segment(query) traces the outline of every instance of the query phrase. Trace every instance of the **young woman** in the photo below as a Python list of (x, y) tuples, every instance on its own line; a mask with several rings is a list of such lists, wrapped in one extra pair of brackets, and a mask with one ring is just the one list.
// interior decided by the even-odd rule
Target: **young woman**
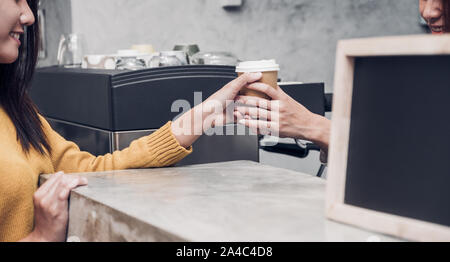
[[(169, 122), (153, 134), (133, 141), (127, 149), (102, 156), (96, 157), (86, 152), (81, 152), (75, 144), (65, 140), (51, 128), (47, 122), (38, 112), (27, 93), (36, 63), (39, 38), (39, 32), (36, 21), (37, 5), (38, 0), (0, 0), (0, 241), (64, 241), (68, 217), (68, 198), (71, 190), (81, 185), (87, 185), (87, 179), (76, 176), (65, 175), (61, 173), (101, 171), (122, 169), (169, 166), (179, 161), (192, 151), (191, 145), (204, 130), (203, 121), (192, 121), (192, 119), (211, 119), (222, 122), (225, 112), (214, 114), (202, 109), (209, 104), (220, 104), (225, 108), (226, 100), (233, 100), (241, 88), (260, 79), (261, 73), (247, 74), (229, 83), (204, 102), (173, 122)], [(38, 178), (40, 174), (57, 172), (38, 189)]]
[[(277, 133), (281, 137), (288, 137), (308, 140), (313, 142), (321, 147), (321, 161), (326, 163), (329, 143), (330, 129), (331, 124), (329, 120), (319, 115), (314, 114), (289, 96), (280, 88), (274, 89), (262, 83), (255, 83), (248, 86), (248, 88), (265, 93), (273, 99), (271, 101), (245, 96), (238, 97), (237, 101), (246, 106), (237, 107), (235, 114), (241, 123), (263, 134), (272, 133)], [(432, 34), (441, 34), (450, 32), (450, 0), (419, 0), (420, 12), (427, 23)]]

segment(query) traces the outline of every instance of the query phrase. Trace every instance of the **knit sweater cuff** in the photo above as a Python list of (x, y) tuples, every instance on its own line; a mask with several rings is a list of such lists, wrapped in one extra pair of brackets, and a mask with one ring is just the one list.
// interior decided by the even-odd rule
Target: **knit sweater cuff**
[(169, 166), (174, 164), (178, 162), (188, 155), (193, 152), (192, 146), (186, 149), (186, 148), (180, 145), (178, 141), (175, 137), (172, 132), (171, 127), (172, 122), (170, 121), (153, 133), (147, 137), (147, 142), (148, 148), (150, 155), (154, 155), (158, 163), (162, 166)]

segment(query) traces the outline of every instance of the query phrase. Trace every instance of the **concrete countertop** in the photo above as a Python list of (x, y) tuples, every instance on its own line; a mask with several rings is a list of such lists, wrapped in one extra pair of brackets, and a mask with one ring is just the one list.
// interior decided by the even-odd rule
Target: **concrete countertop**
[(327, 220), (324, 215), (325, 183), (322, 179), (284, 169), (267, 166), (248, 161), (232, 162), (165, 168), (116, 171), (80, 174), (89, 178), (89, 185), (75, 190), (71, 193), (68, 241), (252, 241), (398, 241), (397, 239)]

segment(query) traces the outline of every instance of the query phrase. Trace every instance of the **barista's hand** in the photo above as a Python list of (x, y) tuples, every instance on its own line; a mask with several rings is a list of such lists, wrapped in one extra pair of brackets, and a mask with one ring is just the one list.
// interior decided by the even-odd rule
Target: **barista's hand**
[[(235, 100), (238, 104), (235, 111), (235, 115), (241, 124), (245, 125), (261, 134), (270, 134), (282, 137), (288, 137), (308, 140), (314, 142), (320, 146), (323, 150), (328, 151), (330, 128), (330, 121), (322, 116), (313, 113), (289, 96), (279, 87), (276, 89), (263, 83), (253, 83), (247, 88), (265, 93), (273, 99), (270, 101), (262, 98), (247, 96), (240, 96)], [(240, 103), (245, 106), (239, 106)]]
[(27, 237), (21, 240), (27, 242), (43, 241), (56, 242), (65, 242), (68, 219), (68, 200), (71, 190), (79, 186), (86, 185), (89, 181), (84, 177), (65, 175), (62, 171), (50, 176), (50, 177), (35, 193), (33, 197), (35, 223), (33, 232)]

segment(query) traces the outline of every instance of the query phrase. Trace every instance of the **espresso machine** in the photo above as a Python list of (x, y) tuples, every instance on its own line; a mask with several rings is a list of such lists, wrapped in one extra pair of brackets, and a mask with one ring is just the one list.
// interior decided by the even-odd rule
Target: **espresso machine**
[[(123, 70), (111, 70), (52, 67), (40, 68), (36, 71), (30, 93), (31, 97), (41, 112), (55, 130), (66, 139), (74, 142), (83, 150), (95, 155), (102, 155), (126, 148), (133, 140), (152, 133), (168, 121), (172, 120), (186, 110), (200, 103), (229, 82), (236, 78), (235, 67), (210, 65), (187, 65), (144, 69), (135, 71)], [(194, 146), (193, 153), (181, 161), (177, 165), (197, 164), (239, 160), (249, 160), (259, 162), (260, 137), (239, 125), (228, 125), (216, 130), (215, 134), (201, 136)], [(291, 83), (283, 85), (283, 89), (290, 95), (297, 99), (314, 113), (324, 114), (324, 83), (308, 84)]]

